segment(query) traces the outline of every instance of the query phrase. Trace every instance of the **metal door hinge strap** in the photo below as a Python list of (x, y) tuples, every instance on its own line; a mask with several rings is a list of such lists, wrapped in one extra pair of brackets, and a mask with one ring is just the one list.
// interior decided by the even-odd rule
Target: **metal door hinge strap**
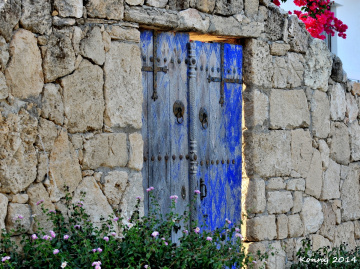
[[(167, 73), (169, 69), (167, 68), (169, 67), (166, 66), (162, 67), (156, 67), (156, 72), (162, 72)], [(143, 66), (142, 69), (142, 71), (149, 72), (153, 72), (153, 67), (151, 66)]]
[(213, 77), (209, 76), (208, 79), (209, 84), (211, 82), (221, 82), (223, 81), (224, 83), (228, 83), (241, 84), (241, 80), (239, 79), (223, 79), (220, 77)]

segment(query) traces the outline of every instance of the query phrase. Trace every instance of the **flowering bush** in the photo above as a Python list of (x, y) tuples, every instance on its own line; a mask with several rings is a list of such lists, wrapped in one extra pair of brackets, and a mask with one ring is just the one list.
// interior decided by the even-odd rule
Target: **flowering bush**
[[(71, 205), (71, 197), (66, 195), (66, 202), (71, 216), (65, 218), (59, 211), (47, 211), (43, 206), (42, 201), (39, 201), (39, 205), (52, 223), (52, 230), (46, 231), (39, 227), (36, 234), (29, 235), (23, 234), (22, 239), (23, 250), (19, 252), (15, 243), (10, 239), (15, 230), (7, 234), (4, 229), (0, 243), (0, 257), (2, 257), (0, 268), (92, 268), (96, 269), (105, 268), (221, 268), (235, 266), (240, 269), (246, 265), (251, 268), (256, 262), (253, 255), (246, 255), (239, 228), (231, 224), (230, 219), (226, 222), (225, 226), (214, 231), (206, 231), (205, 226), (202, 233), (196, 223), (192, 223), (191, 230), (187, 224), (189, 220), (188, 211), (181, 215), (174, 213), (178, 196), (174, 195), (170, 197), (171, 201), (170, 212), (164, 218), (159, 214), (160, 208), (152, 193), (153, 188), (149, 188), (151, 209), (148, 216), (139, 217), (139, 209), (141, 198), (137, 196), (137, 204), (131, 219), (125, 220), (116, 216), (112, 216), (97, 226), (88, 220), (90, 216), (86, 213), (86, 205), (81, 201)], [(175, 234), (182, 235), (177, 243), (172, 243)], [(257, 253), (257, 260), (263, 260), (268, 256)], [(21, 221), (19, 217), (16, 221), (21, 233)], [(195, 197), (200, 192), (195, 191)], [(41, 226), (37, 220), (37, 227)]]
[[(314, 38), (318, 38), (324, 40), (326, 37), (322, 33), (324, 32), (334, 37), (336, 31), (339, 37), (346, 38), (346, 30), (349, 27), (340, 20), (336, 18), (334, 14), (330, 9), (333, 2), (329, 0), (293, 0), (295, 4), (300, 7), (302, 11), (294, 11), (298, 18), (304, 22), (307, 30)], [(280, 0), (271, 0), (275, 5), (280, 6)], [(281, 0), (282, 2), (286, 2), (288, 0)]]

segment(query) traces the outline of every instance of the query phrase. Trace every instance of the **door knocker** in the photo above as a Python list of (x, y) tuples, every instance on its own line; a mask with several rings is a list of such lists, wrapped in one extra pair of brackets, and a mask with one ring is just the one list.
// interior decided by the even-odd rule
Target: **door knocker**
[(173, 112), (176, 118), (178, 124), (182, 124), (184, 121), (184, 116), (185, 108), (183, 103), (179, 100), (176, 100), (173, 106)]
[(202, 127), (203, 129), (207, 129), (208, 125), (208, 116), (207, 112), (205, 108), (201, 108), (199, 112), (199, 119), (202, 125)]
[(207, 187), (205, 183), (204, 179), (200, 178), (200, 199), (203, 200), (207, 195)]

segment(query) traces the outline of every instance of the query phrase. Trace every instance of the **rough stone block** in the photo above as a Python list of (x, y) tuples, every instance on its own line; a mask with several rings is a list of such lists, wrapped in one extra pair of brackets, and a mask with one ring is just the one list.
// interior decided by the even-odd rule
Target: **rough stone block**
[(89, 17), (96, 18), (101, 18), (113, 20), (122, 20), (124, 16), (124, 9), (123, 0), (105, 0), (107, 1), (99, 0), (89, 0), (86, 5), (87, 13)]
[(25, 204), (27, 203), (29, 198), (28, 195), (29, 194), (17, 194), (12, 197), (12, 201), (11, 201), (12, 203)]
[(272, 178), (267, 181), (266, 189), (271, 190), (281, 190), (285, 189), (286, 185), (284, 182), (283, 178), (279, 178), (281, 177), (277, 178)]
[(9, 42), (12, 36), (13, 29), (19, 21), (19, 20), (21, 16), (21, 7), (22, 1), (20, 0), (12, 0), (10, 1), (2, 1), (1, 5), (0, 6), (0, 35), (2, 35)]
[[(265, 253), (266, 251), (266, 247), (263, 243), (259, 242), (250, 242), (248, 243), (244, 242), (243, 244), (245, 248), (245, 253), (248, 254), (253, 254), (258, 252), (259, 250), (261, 253)], [(260, 266), (265, 266), (265, 262), (264, 261), (260, 261), (256, 259), (256, 256), (253, 258), (258, 262), (254, 265), (254, 269), (258, 269), (263, 267)]]
[(128, 167), (134, 169), (138, 171), (141, 171), (143, 166), (143, 151), (144, 143), (142, 137), (142, 135), (138, 133), (134, 133), (129, 135), (130, 149), (130, 155), (129, 160)]
[(245, 239), (250, 241), (254, 241), (271, 240), (275, 239), (277, 235), (276, 219), (274, 215), (271, 215), (267, 216), (262, 216), (249, 219), (246, 220), (246, 225), (242, 225), (242, 229), (244, 229), (243, 235), (245, 235)]
[(286, 256), (285, 252), (282, 247), (280, 241), (273, 241), (275, 242), (271, 243), (272, 251), (270, 251), (274, 253), (274, 255), (269, 255), (266, 266), (267, 269), (272, 269), (285, 268), (285, 264)]
[(286, 58), (282, 57), (273, 57), (273, 65), (274, 71), (272, 81), (272, 86), (275, 88), (286, 88), (287, 84), (287, 80), (289, 76), (289, 70)]
[(310, 37), (310, 35), (305, 28), (305, 25), (300, 21), (296, 15), (292, 15), (288, 17), (288, 35), (289, 43), (291, 48), (290, 50), (295, 52), (304, 53), (307, 51)]
[(129, 5), (142, 5), (144, 4), (144, 0), (125, 0), (125, 2)]
[(275, 129), (291, 129), (299, 127), (308, 127), (310, 123), (310, 115), (307, 102), (306, 96), (304, 90), (282, 90), (272, 89), (270, 97), (270, 128)]
[(348, 244), (346, 248), (347, 250), (351, 250), (355, 249), (356, 245), (355, 239), (354, 236), (354, 226), (353, 222), (346, 222), (341, 224), (336, 227), (335, 238), (334, 243), (334, 247), (338, 247), (343, 243)]
[(296, 215), (289, 215), (288, 218), (288, 223), (289, 237), (298, 237), (303, 236), (304, 232), (304, 226), (299, 214), (294, 214)]
[(85, 58), (89, 58), (90, 59), (94, 62), (99, 65), (103, 65), (105, 61), (105, 53), (102, 34), (100, 28), (101, 27), (94, 27), (88, 34), (86, 38), (81, 41), (80, 48), (80, 52)]
[(265, 210), (266, 205), (265, 188), (265, 184), (264, 180), (260, 179), (255, 179), (251, 180), (247, 180), (243, 185), (242, 190), (243, 199), (244, 203), (244, 209), (246, 212), (250, 212), (251, 214), (256, 213), (263, 213)]
[[(138, 29), (134, 28), (130, 28), (118, 26), (110, 26), (106, 29), (112, 40), (118, 40), (135, 42), (139, 43), (140, 41), (140, 32)], [(105, 48), (105, 50), (109, 51), (111, 47), (111, 39), (108, 45), (108, 49)]]
[(257, 0), (244, 0), (244, 5), (245, 15), (250, 18), (251, 18), (255, 17), (258, 13), (259, 5), (259, 1)]
[(284, 56), (289, 51), (290, 47), (290, 45), (283, 42), (272, 42), (270, 46), (270, 51), (271, 55), (280, 56)]
[(301, 191), (295, 191), (293, 194), (293, 201), (294, 207), (293, 205), (292, 212), (293, 214), (301, 212), (303, 205), (303, 192)]
[(54, 4), (56, 9), (61, 17), (70, 17), (81, 18), (83, 14), (83, 0), (55, 0)]
[(126, 138), (126, 134), (122, 133), (117, 133), (115, 134), (100, 134), (96, 135), (92, 138), (86, 141), (84, 145), (84, 153), (83, 168), (88, 169), (95, 169), (103, 166), (112, 168), (113, 167), (125, 167), (128, 161), (128, 154)]
[(37, 147), (43, 152), (51, 152), (53, 148), (55, 139), (58, 137), (58, 131), (56, 125), (52, 122), (42, 118), (40, 118), (39, 121), (38, 136), (36, 142)]
[(0, 74), (0, 99), (4, 99), (8, 97), (9, 91), (6, 83), (6, 79), (3, 73), (1, 71)]
[(351, 160), (355, 161), (359, 161), (360, 159), (360, 127), (358, 123), (359, 122), (355, 122), (349, 125), (350, 142), (351, 150)]
[(343, 80), (344, 75), (343, 72), (344, 72), (342, 62), (340, 58), (338, 56), (334, 55), (333, 60), (332, 70), (331, 73), (331, 77), (334, 81), (338, 82), (342, 82)]
[(9, 46), (5, 39), (0, 34), (0, 70), (4, 72), (8, 62), (10, 56), (8, 50)]
[(10, 44), (10, 51), (11, 59), (5, 73), (8, 87), (14, 97), (21, 98), (37, 97), (41, 93), (44, 83), (44, 79), (42, 69), (42, 61), (39, 49), (37, 45), (37, 40), (32, 32), (20, 28), (15, 34)]
[(59, 125), (62, 125), (64, 122), (64, 107), (60, 91), (61, 89), (59, 85), (57, 84), (45, 84), (45, 85), (42, 98), (42, 105), (41, 116), (50, 120), (54, 122)]
[(301, 213), (301, 218), (303, 222), (305, 231), (304, 235), (317, 232), (320, 228), (323, 222), (324, 218), (321, 204), (319, 201), (312, 197), (306, 197), (304, 200), (303, 208)]
[(346, 93), (346, 111), (345, 115), (347, 118), (349, 123), (356, 121), (359, 113), (359, 109), (357, 104), (356, 99), (351, 93)]
[(309, 130), (298, 129), (291, 131), (291, 138), (292, 136), (291, 145), (291, 153), (292, 163), (293, 169), (303, 177), (307, 177), (313, 153), (312, 143), (312, 139)]
[(330, 136), (331, 140), (330, 147), (330, 157), (337, 162), (345, 165), (349, 163), (350, 159), (350, 146), (349, 131), (347, 127), (344, 123), (336, 122), (332, 122), (331, 125), (331, 131)]
[(284, 213), (288, 212), (293, 206), (293, 198), (291, 192), (287, 191), (269, 191), (267, 194), (267, 209), (269, 214)]
[[(274, 6), (269, 6), (268, 9), (268, 17), (265, 26), (265, 32), (266, 32), (269, 39), (269, 40), (273, 41), (282, 40), (287, 40), (288, 30), (288, 23), (287, 16), (288, 18), (288, 13), (283, 12), (278, 8)], [(246, 11), (246, 1), (245, 3), (245, 13)]]
[(146, 0), (146, 3), (147, 5), (159, 8), (164, 8), (168, 2), (168, 0)]
[(204, 19), (196, 9), (186, 9), (188, 10), (181, 11), (178, 13), (179, 19), (179, 27), (181, 30), (188, 31), (207, 32), (208, 29), (210, 24), (210, 20), (209, 17), (205, 17)]
[(289, 238), (291, 239), (282, 240), (282, 246), (284, 251), (285, 251), (287, 259), (288, 259), (288, 264), (290, 260), (291, 261), (295, 260), (294, 259), (295, 247), (295, 240), (293, 238)]
[(335, 233), (336, 229), (336, 216), (331, 203), (329, 202), (322, 202), (323, 213), (324, 215), (324, 220), (320, 230), (320, 234), (325, 237), (332, 241), (334, 240)]
[(22, 0), (22, 14), (20, 22), (23, 27), (28, 30), (34, 33), (45, 34), (47, 35), (51, 33), (51, 26), (52, 21), (51, 14), (51, 0)]
[[(197, 2), (214, 2), (216, 3), (214, 12), (219, 15), (228, 16), (236, 14), (241, 12), (243, 9), (244, 3), (243, 5), (243, 0), (200, 0)], [(255, 12), (256, 6), (256, 1), (253, 1), (254, 3), (251, 4), (251, 10)], [(250, 12), (250, 7), (248, 3), (248, 9)], [(244, 0), (246, 1), (250, 1), (252, 0)]]
[(347, 177), (344, 181), (341, 187), (341, 214), (343, 222), (351, 220), (355, 220), (360, 218), (360, 186), (359, 182), (360, 174), (360, 163), (351, 163), (349, 166), (349, 172)]
[[(121, 201), (120, 206), (122, 210), (121, 215), (124, 219), (128, 219), (132, 216), (135, 209), (135, 205), (137, 204), (137, 198), (135, 197), (143, 197), (144, 195), (143, 185), (143, 180), (142, 176), (140, 172), (135, 172), (137, 173), (131, 173), (129, 176), (129, 182), (125, 191), (124, 190), (124, 195), (122, 200)], [(141, 202), (138, 209), (141, 218), (144, 214), (144, 207), (143, 202)]]
[(311, 131), (314, 136), (321, 138), (327, 138), (330, 132), (330, 105), (329, 100), (326, 93), (319, 91), (315, 90), (312, 95), (310, 99), (310, 106), (312, 121)]
[(331, 159), (330, 160), (328, 169), (324, 172), (324, 176), (323, 183), (321, 198), (322, 200), (335, 199), (340, 198), (340, 165), (335, 162)]
[(360, 96), (360, 83), (357, 82), (353, 82), (352, 85), (351, 93), (355, 96)]
[(360, 239), (360, 222), (359, 220), (355, 220), (357, 221), (354, 221), (354, 233), (355, 239)]
[(279, 215), (278, 215), (276, 220), (277, 226), (277, 239), (284, 239), (288, 237), (288, 218), (285, 214), (281, 214)]
[(303, 85), (304, 72), (305, 68), (304, 66), (305, 64), (305, 60), (303, 55), (298, 53), (293, 53), (289, 52), (288, 55), (288, 62), (289, 74), (288, 81), (287, 83), (289, 87), (294, 88), (298, 87)]
[(329, 154), (330, 156), (330, 150), (327, 144), (324, 140), (320, 140), (318, 141), (320, 156), (321, 154), (322, 165), (324, 170), (326, 170), (328, 168), (330, 159)]
[(0, 230), (5, 229), (5, 219), (7, 214), (8, 202), (8, 198), (4, 194), (0, 194)]
[(7, 211), (6, 224), (6, 228), (8, 232), (12, 231), (14, 228), (14, 233), (11, 234), (15, 235), (18, 235), (22, 233), (19, 229), (24, 229), (24, 233), (28, 232), (31, 226), (31, 211), (29, 205), (25, 204), (9, 203), (8, 206)]
[(314, 235), (311, 235), (312, 246), (312, 250), (315, 251), (321, 248), (326, 247), (330, 247), (332, 246), (329, 240), (320, 235), (316, 234), (312, 234)]
[(141, 63), (140, 50), (137, 45), (122, 43), (112, 42), (111, 49), (107, 54), (104, 68), (105, 76), (105, 101), (106, 105), (105, 114), (105, 124), (111, 127), (130, 127), (140, 129), (142, 125), (142, 106), (143, 98), (141, 72)]
[(305, 179), (301, 178), (292, 178), (294, 179), (289, 179), (287, 183), (286, 189), (288, 190), (297, 191), (305, 191)]
[(169, 11), (165, 9), (145, 9), (141, 7), (131, 7), (126, 9), (124, 15), (124, 20), (137, 23), (161, 27), (169, 29), (170, 28), (174, 28), (178, 27), (178, 22), (179, 20), (177, 14)]
[(123, 171), (112, 171), (108, 173), (108, 174), (104, 179), (104, 185), (103, 190), (106, 197), (108, 201), (111, 205), (119, 205), (121, 201), (125, 191), (129, 183), (129, 177), (127, 172)]
[(306, 62), (305, 72), (304, 75), (305, 85), (310, 87), (313, 89), (317, 89), (326, 92), (328, 89), (328, 80), (330, 76), (331, 72), (332, 64), (332, 57), (330, 52), (327, 48), (325, 42), (319, 39), (313, 39), (308, 50), (307, 50), (305, 58)]
[(337, 83), (336, 83), (330, 87), (330, 111), (331, 119), (334, 120), (343, 120), (345, 116), (346, 110), (346, 100), (345, 91), (341, 84)]
[(67, 120), (66, 124), (70, 132), (83, 132), (92, 130), (101, 129), (103, 125), (104, 101), (103, 88), (104, 82), (102, 69), (98, 66), (91, 64), (88, 60), (83, 60), (77, 70), (72, 74), (60, 80), (63, 91), (63, 95), (65, 115)]

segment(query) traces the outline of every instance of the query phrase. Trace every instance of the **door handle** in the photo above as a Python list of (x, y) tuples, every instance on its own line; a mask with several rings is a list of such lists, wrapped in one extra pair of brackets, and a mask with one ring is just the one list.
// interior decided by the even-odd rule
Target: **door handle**
[(183, 103), (179, 100), (176, 100), (173, 106), (173, 112), (176, 118), (178, 124), (182, 124), (184, 121), (184, 117), (183, 117), (185, 112), (185, 108)]
[(200, 178), (200, 199), (203, 200), (207, 195), (207, 187), (205, 183), (204, 179)]

